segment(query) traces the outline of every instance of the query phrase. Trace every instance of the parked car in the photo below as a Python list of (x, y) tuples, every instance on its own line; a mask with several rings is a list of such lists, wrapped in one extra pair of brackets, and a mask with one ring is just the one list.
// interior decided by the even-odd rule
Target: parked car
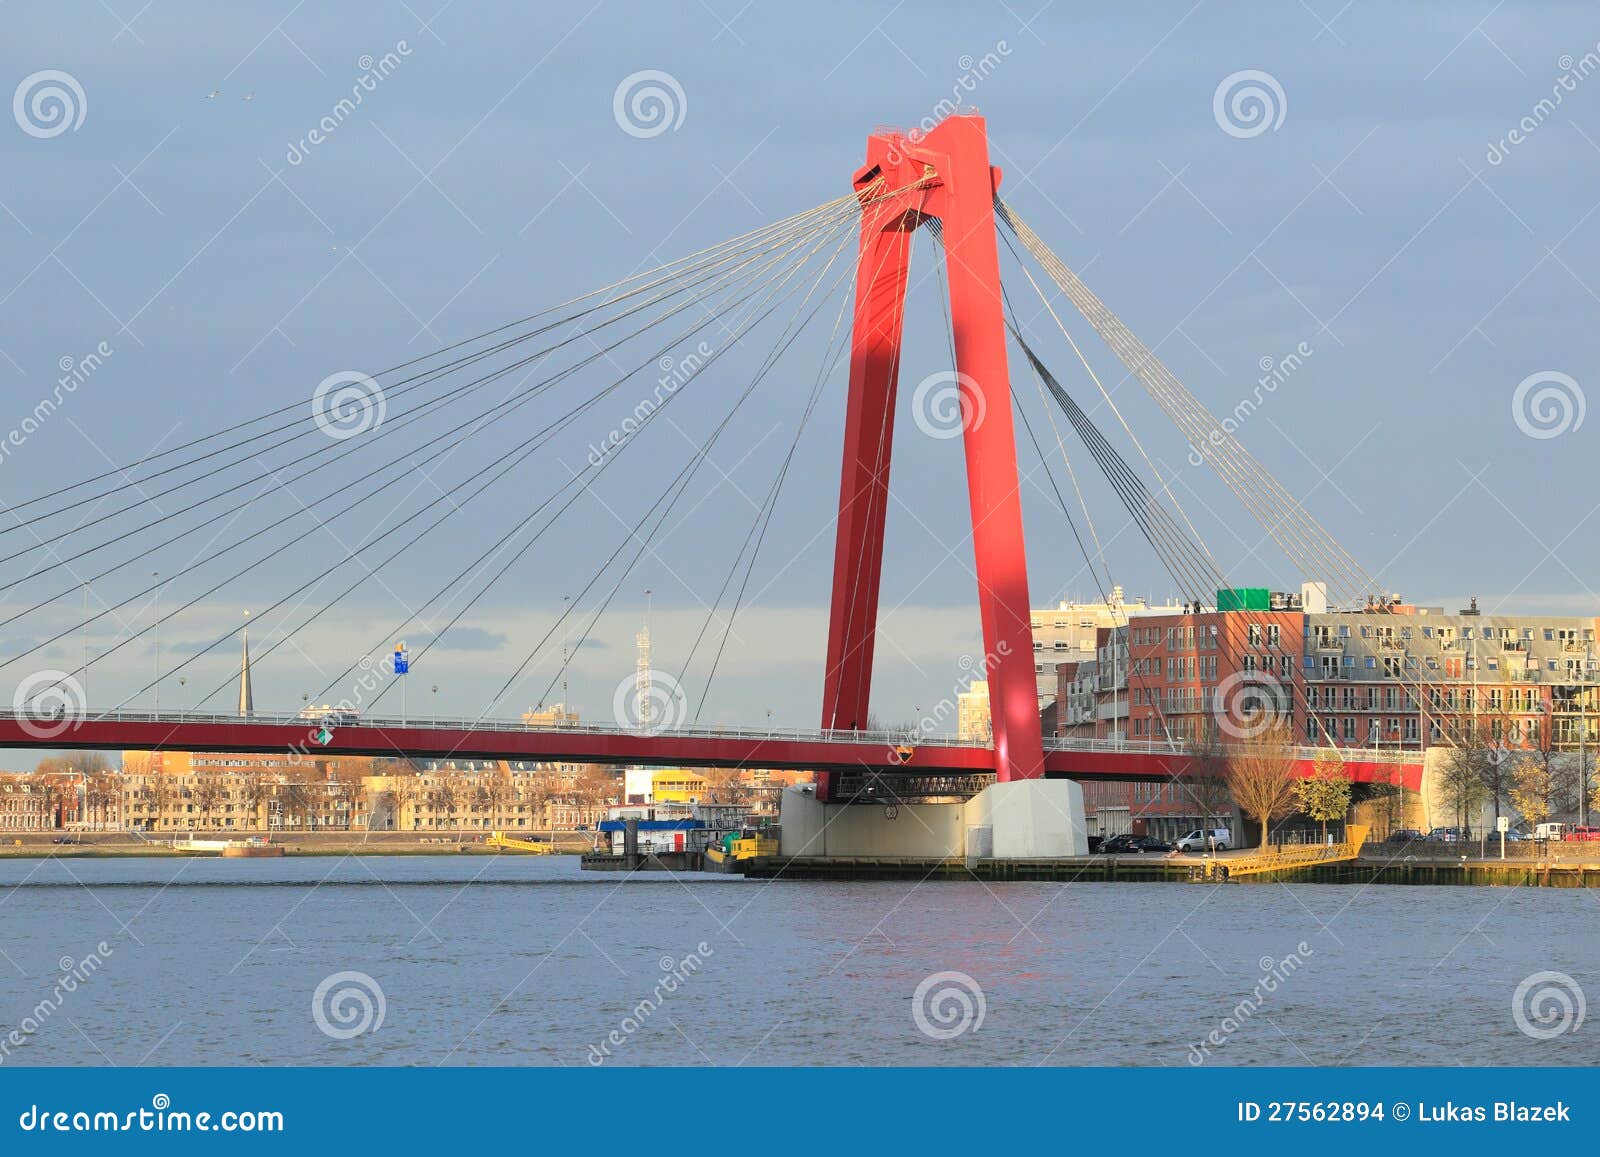
[(1397, 843), (1406, 843), (1425, 840), (1425, 835), (1418, 829), (1400, 829), (1389, 833), (1388, 842)]
[(1166, 853), (1172, 850), (1172, 845), (1152, 837), (1126, 834), (1109, 837), (1100, 846), (1100, 852), (1110, 854)]
[(1425, 839), (1430, 842), (1438, 842), (1451, 843), (1464, 842), (1468, 837), (1467, 830), (1455, 827), (1437, 827), (1430, 830)]
[(1561, 822), (1551, 822), (1540, 822), (1534, 829), (1534, 840), (1546, 840), (1561, 841), (1564, 837), (1566, 832), (1572, 825)]
[(76, 845), (81, 842), (76, 838), (71, 836), (63, 836), (52, 839), (52, 843), (56, 845)]
[(1231, 830), (1224, 828), (1214, 829), (1195, 829), (1174, 842), (1176, 849), (1181, 852), (1226, 851), (1232, 844)]

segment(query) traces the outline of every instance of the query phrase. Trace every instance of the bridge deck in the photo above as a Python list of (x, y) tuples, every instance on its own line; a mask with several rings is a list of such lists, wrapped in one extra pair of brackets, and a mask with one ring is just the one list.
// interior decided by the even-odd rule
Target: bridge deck
[[(41, 719), (14, 712), (0, 712), (0, 748), (294, 752), (308, 756), (341, 754), (466, 760), (470, 759), (875, 772), (887, 775), (972, 775), (995, 772), (993, 749), (979, 742), (941, 735), (908, 738), (904, 732), (878, 732), (680, 728), (651, 733), (590, 725), (535, 727), (518, 720), (411, 720), (368, 718), (332, 724), (330, 741), (323, 745), (313, 738), (322, 721), (297, 715), (204, 715), (123, 711), (92, 714), (85, 718)], [(1191, 760), (1183, 751), (1154, 744), (1109, 744), (1059, 739), (1046, 742), (1045, 765), (1047, 775), (1118, 780), (1155, 780), (1187, 776)], [(1421, 757), (1417, 752), (1346, 752), (1346, 767), (1357, 782), (1400, 782), (1414, 790), (1420, 787)], [(1316, 749), (1299, 749), (1300, 771), (1310, 775)]]

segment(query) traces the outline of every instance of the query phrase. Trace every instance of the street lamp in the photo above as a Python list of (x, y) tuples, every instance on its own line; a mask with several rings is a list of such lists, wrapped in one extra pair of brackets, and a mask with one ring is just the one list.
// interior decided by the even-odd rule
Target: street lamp
[(1578, 702), (1579, 756), (1579, 822), (1581, 826), (1587, 826), (1588, 795), (1589, 783), (1586, 742), (1587, 734), (1587, 718), (1590, 674), (1589, 667), (1592, 660), (1592, 647), (1586, 644), (1584, 668), (1579, 686)]

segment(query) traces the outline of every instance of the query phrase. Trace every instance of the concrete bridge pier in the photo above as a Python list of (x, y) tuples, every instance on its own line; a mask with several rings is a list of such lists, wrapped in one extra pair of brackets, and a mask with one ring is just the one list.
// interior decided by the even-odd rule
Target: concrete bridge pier
[(1082, 788), (1074, 781), (1031, 779), (992, 784), (967, 802), (885, 805), (821, 803), (805, 788), (788, 788), (781, 797), (781, 857), (861, 857), (923, 859), (1050, 859), (1088, 854)]

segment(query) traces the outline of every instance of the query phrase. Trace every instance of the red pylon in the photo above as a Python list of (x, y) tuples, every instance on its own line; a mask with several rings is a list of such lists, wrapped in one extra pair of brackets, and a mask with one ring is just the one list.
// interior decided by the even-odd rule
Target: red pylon
[(868, 718), (902, 328), (912, 232), (928, 218), (938, 218), (943, 230), (980, 612), (985, 649), (983, 669), (989, 681), (996, 770), (1000, 782), (1042, 776), (1043, 758), (1034, 669), (1029, 597), (993, 204), (1002, 173), (989, 162), (985, 121), (976, 115), (955, 115), (916, 139), (884, 130), (868, 137), (866, 162), (853, 181), (863, 206), (822, 724), (826, 729), (862, 729)]

